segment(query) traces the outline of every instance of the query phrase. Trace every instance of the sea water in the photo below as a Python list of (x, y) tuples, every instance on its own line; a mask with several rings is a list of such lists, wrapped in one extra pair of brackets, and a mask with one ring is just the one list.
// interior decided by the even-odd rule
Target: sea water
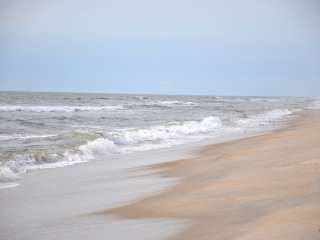
[(278, 126), (291, 117), (293, 113), (314, 106), (315, 99), (298, 97), (234, 97), (212, 96), (182, 96), (107, 94), (56, 93), (0, 92), (0, 182), (2, 187), (8, 187), (17, 186), (16, 182), (28, 171), (36, 169), (61, 167), (83, 162), (93, 161), (98, 158), (104, 161), (111, 161), (117, 155), (148, 151), (155, 149), (169, 148), (188, 143), (198, 142), (207, 139), (218, 139), (231, 134), (239, 134)]

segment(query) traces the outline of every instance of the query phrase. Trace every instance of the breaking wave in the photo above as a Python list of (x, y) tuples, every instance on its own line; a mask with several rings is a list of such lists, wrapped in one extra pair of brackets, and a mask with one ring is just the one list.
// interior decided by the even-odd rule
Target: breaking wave
[(308, 109), (315, 110), (319, 110), (320, 108), (320, 99), (315, 99), (317, 100), (313, 100), (309, 105), (307, 108)]
[(259, 127), (273, 124), (274, 123), (278, 120), (284, 119), (286, 117), (292, 114), (294, 112), (287, 110), (289, 109), (276, 109), (264, 113), (255, 115), (247, 118), (242, 118), (235, 121), (238, 126), (246, 128)]
[(189, 102), (174, 100), (170, 101), (161, 101), (155, 102), (155, 104), (164, 105), (170, 105), (168, 106), (173, 105), (195, 105), (195, 103), (194, 102), (190, 102), (189, 100)]
[(123, 109), (123, 106), (119, 105), (113, 106), (29, 106), (9, 105), (3, 105), (1, 106), (0, 107), (0, 112), (17, 112), (21, 111), (28, 112), (67, 112), (88, 111), (95, 111), (114, 110), (119, 110)]
[[(76, 137), (85, 137), (87, 142), (73, 149), (69, 149), (59, 153), (46, 153), (46, 152), (24, 156), (20, 156), (14, 159), (4, 162), (0, 167), (0, 182), (4, 183), (18, 180), (20, 175), (29, 170), (45, 168), (54, 168), (89, 161), (96, 158), (102, 158), (114, 154), (118, 154), (170, 147), (177, 145), (200, 140), (205, 138), (221, 136), (230, 133), (239, 133), (263, 126), (270, 125), (283, 119), (292, 114), (292, 112), (286, 109), (278, 109), (247, 117), (232, 120), (233, 124), (226, 126), (218, 116), (209, 116), (197, 121), (182, 121), (170, 122), (164, 125), (153, 126), (148, 128), (126, 128), (103, 132), (99, 134), (83, 133), (78, 133), (71, 136)], [(28, 136), (30, 137), (38, 137), (36, 136)], [(29, 137), (27, 136), (20, 136), (21, 137)]]
[[(196, 105), (196, 103), (188, 101), (168, 100), (166, 101), (145, 101), (134, 103), (132, 103), (128, 104), (128, 107), (138, 107), (152, 107), (167, 108), (183, 106), (192, 106)], [(147, 98), (143, 98), (140, 100), (144, 100)]]
[(48, 138), (58, 136), (54, 134), (40, 135), (32, 134), (28, 135), (24, 134), (18, 134), (8, 135), (0, 134), (0, 141), (15, 140), (22, 140), (35, 139)]
[(158, 143), (171, 139), (185, 138), (186, 136), (190, 136), (210, 132), (217, 130), (222, 127), (222, 123), (219, 117), (208, 116), (199, 121), (170, 122), (166, 125), (155, 126), (145, 129), (135, 129), (124, 131), (111, 133), (107, 137), (112, 140), (116, 144), (121, 146), (128, 145), (134, 145), (138, 144), (155, 142)]
[(19, 179), (21, 174), (25, 173), (30, 170), (40, 169), (53, 168), (61, 167), (71, 165), (78, 163), (85, 162), (85, 158), (80, 157), (80, 155), (71, 152), (71, 151), (67, 151), (63, 154), (48, 153), (38, 154), (32, 154), (24, 156), (20, 156), (15, 159), (7, 161), (2, 165), (0, 165), (0, 183), (3, 183), (15, 181)]
[(167, 147), (187, 142), (189, 137), (195, 136), (217, 130), (222, 126), (221, 120), (217, 117), (207, 117), (199, 121), (172, 122), (164, 126), (156, 126), (144, 129), (121, 129), (117, 131), (106, 133), (104, 137), (100, 135), (75, 149), (68, 150), (62, 153), (42, 153), (20, 156), (12, 160), (6, 161), (4, 165), (0, 165), (0, 182), (8, 182), (17, 180), (20, 174), (27, 172), (29, 170), (45, 168), (54, 168), (88, 161), (100, 156), (106, 156), (112, 154), (135, 152)]

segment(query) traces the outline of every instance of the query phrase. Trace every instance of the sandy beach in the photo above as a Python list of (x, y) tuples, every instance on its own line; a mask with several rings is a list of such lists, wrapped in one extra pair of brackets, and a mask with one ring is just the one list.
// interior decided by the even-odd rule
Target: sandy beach
[(275, 239), (320, 239), (320, 115), (319, 111), (309, 111), (299, 115), (288, 127), (263, 135), (210, 146), (194, 158), (154, 165), (153, 169), (161, 170), (162, 176), (177, 177), (182, 180), (173, 187), (157, 195), (151, 196), (128, 205), (98, 212), (99, 215), (113, 215), (127, 219), (164, 219), (185, 220), (190, 222), (189, 227), (180, 233), (175, 235), (172, 239), (234, 239), (240, 240)]

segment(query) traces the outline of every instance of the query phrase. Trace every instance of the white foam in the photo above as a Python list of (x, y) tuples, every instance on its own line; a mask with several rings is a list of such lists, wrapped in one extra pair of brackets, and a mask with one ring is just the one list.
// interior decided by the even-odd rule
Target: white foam
[(19, 175), (16, 173), (11, 170), (13, 169), (11, 169), (7, 166), (0, 166), (0, 182), (11, 182), (19, 179)]
[(0, 181), (0, 189), (4, 189), (16, 187), (20, 184), (12, 182), (8, 183), (10, 182), (6, 183), (1, 183)]
[(62, 156), (60, 156), (53, 154), (43, 157), (39, 160), (37, 156), (29, 156), (21, 157), (18, 159), (10, 160), (6, 162), (0, 166), (0, 184), (14, 182), (20, 179), (20, 175), (25, 173), (30, 170), (43, 169), (55, 168), (73, 165), (79, 163), (85, 162), (91, 159), (82, 153), (74, 153), (70, 151), (66, 151)]
[(31, 135), (23, 134), (14, 134), (10, 135), (0, 134), (0, 141), (11, 140), (19, 140), (19, 139), (23, 140), (32, 139), (47, 138), (54, 137), (58, 135), (50, 134), (45, 135), (41, 135), (29, 134)]
[(157, 104), (162, 105), (195, 105), (195, 103), (189, 101), (189, 102), (174, 100), (170, 101), (160, 101), (156, 102)]
[(281, 98), (249, 98), (249, 101), (252, 102), (267, 102), (274, 103), (283, 101), (283, 99)]
[(98, 155), (105, 155), (115, 153), (119, 153), (113, 143), (107, 139), (99, 138), (92, 141), (88, 141), (87, 143), (82, 145), (76, 150), (69, 150), (60, 155), (56, 154), (39, 155), (21, 156), (19, 158), (7, 161), (2, 165), (0, 167), (0, 184), (12, 182), (19, 180), (21, 174), (23, 174), (30, 170), (45, 169), (56, 168), (61, 167), (68, 166), (89, 161), (96, 157)]
[(149, 98), (146, 96), (142, 96), (139, 95), (132, 97), (138, 100), (142, 100), (141, 101)]
[(123, 146), (126, 145), (135, 145), (145, 143), (153, 143), (151, 142), (160, 143), (170, 139), (177, 139), (184, 138), (188, 136), (195, 135), (212, 131), (219, 129), (222, 125), (220, 118), (211, 116), (198, 121), (172, 122), (167, 125), (156, 126), (144, 129), (134, 129), (123, 131), (114, 132), (108, 134), (108, 138), (117, 145)]
[(276, 109), (270, 111), (252, 116), (248, 118), (243, 118), (235, 120), (235, 122), (238, 126), (246, 128), (255, 127), (259, 127), (269, 125), (274, 123), (279, 120), (281, 120), (288, 116), (292, 114), (294, 112), (287, 110), (289, 109)]
[[(156, 101), (144, 102), (142, 105), (147, 106), (165, 107), (183, 106), (193, 106), (197, 104), (193, 102), (192, 102), (173, 100), (168, 100), (164, 101)], [(137, 104), (134, 104), (132, 105), (136, 105)], [(137, 105), (141, 105), (142, 104), (139, 104)]]
[(80, 146), (79, 149), (80, 153), (75, 155), (70, 154), (69, 158), (74, 158), (75, 156), (86, 161), (93, 159), (95, 155), (105, 155), (115, 153), (119, 153), (119, 151), (114, 143), (108, 139), (104, 138), (99, 138), (92, 141), (89, 141), (85, 144)]
[(310, 105), (309, 104), (308, 109), (313, 110), (319, 110), (320, 108), (320, 99), (315, 99), (317, 100), (312, 101)]
[[(74, 163), (90, 161), (98, 156), (107, 156), (113, 154), (119, 154), (124, 153), (145, 151), (155, 149), (165, 148), (185, 143), (196, 140), (199, 140), (204, 137), (208, 137), (208, 134), (212, 135), (222, 129), (223, 127), (221, 120), (217, 117), (210, 116), (198, 121), (172, 122), (167, 125), (156, 126), (144, 129), (127, 128), (112, 132), (107, 133), (105, 137), (100, 137), (90, 141), (82, 145), (75, 151), (68, 151), (63, 154), (63, 161), (51, 165), (56, 166), (57, 164), (61, 164), (65, 165), (69, 163), (75, 164)], [(42, 166), (36, 163), (28, 169), (40, 168)], [(43, 167), (48, 168), (48, 163)]]
[(66, 112), (87, 111), (95, 111), (114, 110), (119, 110), (123, 109), (123, 106), (119, 105), (111, 106), (29, 106), (9, 105), (1, 105), (0, 107), (0, 111), (5, 112), (14, 112), (18, 111), (33, 112)]

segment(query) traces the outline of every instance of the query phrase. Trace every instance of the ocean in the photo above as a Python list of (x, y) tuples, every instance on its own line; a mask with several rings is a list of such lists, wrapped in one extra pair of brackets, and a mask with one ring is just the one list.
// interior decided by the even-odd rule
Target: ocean
[(97, 159), (105, 161), (113, 161), (113, 156), (135, 152), (152, 151), (153, 149), (170, 148), (180, 145), (194, 143), (205, 140), (222, 138), (228, 135), (236, 135), (276, 128), (291, 118), (294, 113), (310, 108), (316, 99), (299, 97), (235, 97), (213, 96), (180, 96), (109, 94), (57, 93), (0, 92), (0, 180), (1, 186), (13, 186), (29, 171), (37, 169), (61, 167), (83, 162), (93, 161)]

